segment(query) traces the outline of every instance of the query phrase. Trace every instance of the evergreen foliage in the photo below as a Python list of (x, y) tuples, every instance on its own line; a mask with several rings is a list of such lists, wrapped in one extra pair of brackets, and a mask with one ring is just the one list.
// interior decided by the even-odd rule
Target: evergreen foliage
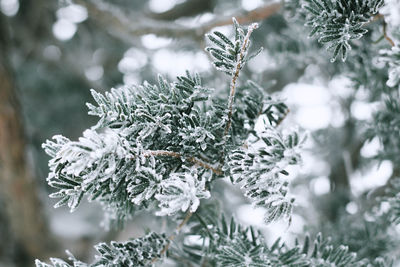
[(383, 5), (384, 1), (382, 0), (370, 0), (366, 1), (362, 0), (304, 0), (304, 4), (303, 7), (307, 15), (307, 21), (306, 25), (312, 27), (311, 36), (317, 35), (319, 43), (328, 44), (327, 49), (333, 51), (332, 62), (336, 60), (340, 56), (343, 62), (347, 59), (348, 52), (351, 48), (350, 41), (359, 39), (369, 31), (363, 27), (378, 13), (379, 8)]
[(382, 50), (381, 53), (381, 60), (389, 65), (389, 78), (387, 82), (387, 86), (392, 87), (398, 88), (400, 85), (400, 47), (398, 46), (393, 46), (391, 50)]
[[(54, 207), (67, 205), (72, 211), (76, 209), (85, 194), (90, 201), (98, 200), (104, 205), (106, 210), (113, 213), (110, 217), (120, 223), (131, 216), (134, 209), (145, 208), (156, 200), (161, 210), (156, 215), (171, 215), (180, 210), (195, 212), (201, 198), (211, 197), (205, 183), (222, 176), (222, 171), (207, 162), (218, 160), (216, 164), (226, 159), (220, 151), (226, 149), (228, 169), (238, 173), (229, 151), (241, 146), (254, 131), (254, 125), (260, 115), (265, 115), (270, 125), (277, 126), (287, 113), (287, 107), (280, 101), (264, 95), (262, 88), (253, 82), (248, 82), (248, 89), (238, 103), (234, 115), (226, 117), (220, 98), (209, 102), (211, 89), (203, 86), (198, 74), (178, 77), (176, 83), (169, 83), (162, 76), (158, 76), (158, 85), (151, 85), (146, 82), (141, 86), (126, 86), (107, 92), (103, 95), (92, 90), (92, 94), (98, 106), (88, 104), (90, 114), (100, 118), (95, 126), (85, 131), (79, 141), (71, 141), (65, 137), (55, 136), (53, 141), (47, 141), (43, 146), (45, 150), (52, 158), (49, 163), (50, 172), (47, 183), (58, 190), (50, 196), (54, 198), (61, 198)], [(297, 132), (284, 138), (271, 126), (260, 137), (270, 148), (257, 152), (261, 155), (254, 159), (264, 165), (256, 165), (246, 172), (253, 172), (252, 179), (246, 182), (247, 195), (256, 201), (256, 205), (268, 207), (271, 211), (266, 221), (272, 221), (283, 216), (290, 217), (292, 200), (285, 202), (287, 184), (279, 180), (278, 173), (288, 174), (283, 169), (286, 164), (297, 164), (300, 157), (296, 148), (300, 142)], [(233, 79), (237, 79), (238, 72), (248, 59), (244, 56), (249, 48), (250, 26), (246, 37), (243, 30), (235, 23), (235, 44), (239, 47), (235, 55)], [(266, 181), (254, 183), (266, 170), (272, 170)], [(212, 55), (221, 55), (232, 48), (228, 45), (225, 51), (208, 48)], [(220, 32), (213, 33), (229, 45), (229, 39)], [(210, 36), (212, 41), (219, 46), (220, 41)], [(257, 187), (262, 185), (263, 189), (260, 193)], [(282, 198), (275, 199), (276, 193)], [(275, 189), (268, 188), (273, 184)], [(240, 182), (235, 178), (234, 183)], [(205, 167), (201, 171), (198, 167)]]
[(272, 128), (268, 128), (257, 136), (263, 144), (255, 143), (259, 149), (252, 148), (250, 144), (247, 149), (241, 149), (233, 151), (229, 158), (228, 164), (231, 179), (234, 184), (239, 184), (245, 191), (245, 195), (250, 198), (255, 206), (267, 207), (267, 211), (265, 215), (265, 222), (267, 223), (284, 218), (290, 218), (294, 199), (288, 195), (288, 182), (282, 179), (281, 175), (286, 175), (289, 173), (284, 169), (289, 165), (298, 164), (301, 158), (299, 152), (301, 145), (306, 138), (300, 139), (297, 132), (290, 133), (284, 136)]
[[(234, 19), (235, 31), (235, 40), (231, 41), (219, 31), (207, 36), (217, 48), (206, 48), (214, 58), (217, 69), (232, 75), (227, 109), (223, 107), (222, 99), (210, 97), (212, 90), (202, 85), (199, 75), (187, 72), (185, 76), (177, 77), (177, 82), (171, 83), (159, 76), (157, 86), (146, 82), (141, 86), (124, 86), (103, 95), (92, 90), (92, 95), (97, 105), (88, 104), (89, 114), (99, 117), (98, 123), (90, 129), (86, 130), (77, 142), (62, 136), (55, 136), (53, 141), (48, 141), (42, 146), (51, 158), (49, 163), (50, 173), (47, 179), (49, 184), (57, 190), (51, 197), (60, 199), (54, 207), (68, 206), (73, 211), (77, 208), (83, 197), (87, 196), (89, 201), (98, 200), (108, 213), (108, 217), (120, 224), (132, 216), (134, 211), (158, 205), (159, 210), (154, 213), (159, 216), (172, 215), (178, 212), (196, 212), (201, 200), (210, 197), (210, 183), (226, 174), (231, 177), (231, 182), (241, 184), (246, 194), (256, 205), (267, 208), (266, 223), (291, 216), (293, 199), (288, 196), (288, 183), (282, 180), (279, 174), (289, 174), (283, 169), (289, 164), (296, 164), (300, 162), (299, 147), (303, 141), (296, 132), (283, 136), (276, 128), (289, 111), (284, 103), (267, 95), (259, 85), (249, 80), (236, 104), (234, 99), (237, 80), (241, 69), (252, 56), (246, 57), (250, 46), (250, 35), (257, 25), (252, 25), (245, 31)], [(99, 244), (98, 249), (103, 256), (101, 263), (106, 266), (116, 260), (122, 264), (133, 256), (131, 263), (137, 260), (136, 254), (144, 253), (132, 246), (118, 245), (112, 242), (111, 247)], [(251, 136), (264, 141), (264, 147), (253, 153), (250, 148), (243, 150), (243, 145)], [(259, 134), (254, 131), (255, 122), (261, 115), (265, 116), (265, 131)], [(121, 260), (116, 251), (122, 246), (134, 251)]]
[[(391, 227), (400, 221), (400, 196), (395, 182), (400, 173), (396, 165), (389, 183), (383, 186), (382, 194), (374, 192), (352, 198), (360, 208), (352, 216), (337, 212), (329, 224), (317, 230), (307, 227), (311, 235), (300, 236), (293, 245), (280, 239), (268, 246), (263, 232), (239, 223), (233, 216), (229, 223), (218, 205), (231, 199), (217, 190), (232, 185), (241, 189), (240, 193), (255, 207), (264, 210), (264, 222), (268, 224), (285, 219), (291, 224), (295, 201), (288, 178), (290, 167), (302, 164), (302, 150), (308, 136), (298, 129), (286, 129), (282, 123), (290, 109), (278, 95), (269, 93), (270, 86), (263, 82), (257, 83), (244, 77), (244, 66), (263, 50), (258, 48), (252, 55), (251, 36), (259, 24), (243, 27), (233, 18), (233, 39), (218, 30), (206, 35), (210, 44), (207, 49), (217, 70), (229, 76), (229, 84), (213, 89), (196, 73), (187, 72), (172, 82), (160, 75), (154, 85), (146, 81), (141, 85), (124, 85), (104, 94), (91, 90), (95, 104), (88, 103), (89, 115), (97, 117), (98, 121), (75, 142), (58, 134), (42, 146), (50, 158), (47, 182), (56, 191), (49, 196), (58, 200), (54, 207), (68, 206), (73, 212), (85, 197), (90, 201), (99, 201), (111, 226), (121, 226), (140, 210), (158, 216), (177, 225), (172, 235), (152, 233), (140, 238), (124, 242), (99, 243), (96, 247), (98, 254), (92, 264), (83, 263), (69, 254), (72, 265), (60, 259), (50, 258), (51, 265), (37, 260), (36, 267), (63, 266), (146, 266), (170, 263), (183, 267), (186, 261), (194, 266), (253, 267), (287, 266), (344, 267), (393, 267), (389, 248), (398, 240), (386, 237)], [(332, 142), (340, 157), (334, 161), (342, 163), (345, 155), (353, 153), (353, 145), (359, 149), (354, 154), (359, 157), (361, 147), (369, 141), (378, 139), (382, 147), (370, 160), (388, 160), (395, 164), (400, 162), (399, 123), (400, 109), (397, 92), (400, 87), (399, 48), (376, 44), (380, 51), (369, 49), (369, 45), (355, 41), (363, 38), (372, 44), (373, 21), (381, 19), (379, 11), (384, 4), (384, 0), (288, 0), (285, 7), (291, 16), (288, 20), (297, 24), (294, 28), (283, 27), (278, 39), (274, 33), (267, 37), (273, 56), (280, 59), (290, 51), (289, 63), (304, 70), (311, 62), (325, 64), (327, 72), (338, 72), (337, 58), (347, 61), (345, 69), (356, 93), (367, 89), (367, 101), (381, 103), (372, 118), (357, 129), (357, 141), (350, 133), (339, 134), (333, 130), (327, 134), (322, 133), (325, 143)], [(317, 42), (307, 44), (303, 34), (297, 29), (303, 24), (312, 28), (310, 36), (318, 35), (318, 42), (327, 45), (333, 52), (330, 63), (325, 62)], [(345, 124), (353, 129), (358, 125), (349, 113)], [(344, 162), (340, 174), (351, 172), (352, 162)], [(331, 182), (332, 192), (338, 192), (341, 185)], [(352, 46), (358, 52), (348, 58)], [(351, 197), (343, 199), (343, 211)], [(383, 211), (379, 206), (386, 204), (390, 207)], [(347, 144), (346, 151), (342, 151), (343, 143)], [(324, 214), (318, 220), (327, 220)]]
[(374, 117), (374, 125), (369, 129), (368, 134), (371, 137), (378, 137), (384, 148), (380, 150), (378, 157), (382, 160), (387, 159), (391, 159), (396, 162), (400, 162), (399, 154), (398, 134), (397, 134), (400, 128), (400, 106), (398, 102), (395, 98), (390, 96), (386, 96), (386, 97), (383, 109), (376, 113)]
[(69, 255), (69, 259), (74, 263), (71, 265), (61, 259), (51, 258), (51, 265), (42, 262), (36, 259), (36, 267), (86, 267), (109, 266), (148, 266), (151, 262), (154, 259), (161, 256), (161, 252), (167, 243), (167, 239), (164, 235), (160, 235), (156, 233), (150, 233), (144, 237), (129, 241), (123, 242), (111, 242), (110, 245), (103, 243), (96, 245), (95, 247), (99, 255), (96, 255), (96, 259), (94, 263), (90, 264), (83, 263), (75, 258), (71, 253), (67, 252)]
[(244, 227), (238, 224), (234, 218), (228, 223), (223, 215), (220, 219), (201, 220), (201, 224), (206, 228), (202, 236), (204, 240), (203, 244), (209, 244), (201, 248), (185, 247), (191, 253), (203, 254), (204, 261), (210, 266), (220, 266), (237, 267), (241, 266), (258, 267), (287, 266), (316, 266), (320, 267), (337, 266), (345, 267), (349, 266), (366, 267), (377, 266), (375, 267), (392, 266), (391, 262), (380, 258), (370, 261), (367, 259), (359, 259), (355, 253), (349, 251), (347, 246), (335, 244), (331, 238), (323, 238), (319, 232), (314, 240), (307, 235), (301, 245), (297, 239), (295, 245), (291, 246), (278, 239), (270, 246), (267, 245), (262, 234), (258, 231), (251, 227)]
[(229, 75), (238, 75), (234, 72), (237, 72), (241, 70), (245, 64), (247, 62), (259, 54), (262, 50), (262, 47), (255, 53), (246, 58), (251, 43), (249, 37), (252, 31), (257, 27), (256, 24), (251, 25), (246, 33), (240, 26), (237, 21), (233, 18), (235, 37), (232, 41), (222, 33), (218, 31), (215, 31), (211, 34), (206, 35), (211, 42), (216, 46), (214, 47), (207, 47), (206, 49), (210, 54), (214, 60), (213, 64), (217, 69), (226, 73)]

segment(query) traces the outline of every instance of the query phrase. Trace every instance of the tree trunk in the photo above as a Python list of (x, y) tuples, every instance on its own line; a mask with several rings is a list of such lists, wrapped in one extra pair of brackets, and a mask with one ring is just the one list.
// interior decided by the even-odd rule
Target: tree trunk
[(49, 253), (54, 250), (54, 243), (49, 232), (46, 221), (38, 195), (38, 189), (32, 174), (29, 169), (26, 159), (25, 151), (26, 145), (19, 104), (16, 93), (16, 88), (6, 54), (9, 43), (7, 36), (6, 21), (0, 14), (0, 192), (10, 233), (9, 234), (15, 244), (15, 263), (19, 266), (33, 266), (33, 258), (40, 258), (47, 257)]

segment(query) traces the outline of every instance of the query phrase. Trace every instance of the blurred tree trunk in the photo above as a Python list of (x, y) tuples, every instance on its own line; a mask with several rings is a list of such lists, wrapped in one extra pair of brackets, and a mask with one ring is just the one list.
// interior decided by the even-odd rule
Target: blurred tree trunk
[(7, 218), (10, 235), (15, 244), (16, 257), (15, 261), (18, 266), (33, 266), (33, 258), (44, 258), (55, 249), (53, 240), (49, 231), (39, 198), (37, 186), (27, 163), (25, 152), (26, 146), (21, 114), (12, 73), (7, 56), (7, 50), (9, 43), (5, 19), (0, 13), (0, 193), (5, 209), (5, 214)]

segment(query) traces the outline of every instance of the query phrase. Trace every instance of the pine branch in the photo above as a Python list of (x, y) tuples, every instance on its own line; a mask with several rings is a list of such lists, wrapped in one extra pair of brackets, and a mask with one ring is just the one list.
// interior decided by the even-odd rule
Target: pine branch
[[(240, 184), (255, 206), (261, 206), (267, 209), (265, 220), (267, 222), (290, 217), (294, 199), (288, 195), (288, 182), (280, 180), (279, 174), (287, 175), (286, 166), (300, 163), (299, 149), (304, 141), (296, 132), (284, 136), (276, 129), (288, 113), (287, 106), (280, 100), (267, 95), (262, 87), (249, 80), (243, 86), (243, 90), (236, 92), (240, 72), (244, 65), (261, 51), (249, 56), (251, 34), (259, 25), (255, 23), (244, 29), (234, 20), (235, 36), (232, 40), (217, 30), (208, 36), (215, 46), (206, 48), (213, 56), (216, 68), (230, 75), (229, 95), (226, 109), (225, 98), (211, 98), (213, 90), (203, 85), (198, 74), (177, 77), (177, 81), (171, 83), (159, 75), (157, 85), (152, 85), (147, 82), (137, 86), (123, 86), (102, 94), (91, 91), (96, 104), (88, 104), (89, 114), (99, 117), (97, 124), (84, 132), (77, 142), (61, 136), (54, 136), (55, 142), (49, 140), (42, 146), (52, 158), (49, 162), (50, 172), (48, 178), (49, 185), (59, 190), (50, 196), (61, 199), (55, 206), (67, 205), (73, 210), (78, 206), (84, 196), (100, 202), (111, 218), (119, 222), (130, 218), (136, 210), (158, 205), (157, 216), (167, 216), (186, 211), (186, 216), (168, 239), (164, 237), (141, 264), (155, 262), (167, 252), (172, 242), (199, 207), (202, 199), (207, 199), (211, 197), (209, 184), (215, 179), (215, 174), (222, 177), (223, 172), (231, 177), (233, 183)], [(122, 244), (101, 245), (102, 263), (115, 259), (120, 263), (136, 261), (142, 252), (135, 249), (131, 255), (120, 250)], [(243, 150), (239, 145), (248, 140), (252, 133), (266, 145), (256, 151), (254, 147)], [(255, 133), (254, 126), (259, 115), (265, 115), (266, 130), (261, 134)], [(225, 149), (230, 163), (222, 167), (221, 161), (225, 156)], [(221, 248), (221, 257), (232, 251)], [(253, 259), (260, 263), (264, 260), (257, 256)], [(215, 168), (210, 162), (219, 163)]]
[(98, 243), (95, 247), (99, 255), (96, 255), (94, 263), (88, 264), (77, 259), (67, 250), (68, 257), (72, 264), (71, 265), (63, 260), (56, 258), (50, 258), (51, 264), (44, 263), (39, 260), (34, 261), (37, 267), (88, 267), (111, 266), (149, 266), (152, 259), (162, 256), (162, 250), (168, 242), (168, 240), (164, 234), (158, 234), (154, 232), (150, 232), (150, 233), (142, 237), (124, 242), (117, 242), (113, 241), (109, 244), (103, 243)]
[(348, 53), (351, 49), (351, 41), (361, 39), (368, 31), (364, 26), (371, 21), (375, 19), (379, 10), (384, 4), (384, 0), (368, 0), (364, 1), (352, 0), (346, 1), (336, 0), (332, 1), (320, 0), (304, 0), (303, 9), (306, 15), (306, 25), (312, 27), (311, 36), (318, 35), (318, 43), (327, 44), (327, 50), (333, 50), (331, 62), (334, 62), (339, 56), (343, 62), (346, 61)]
[[(246, 62), (262, 51), (262, 49), (260, 49), (254, 54), (245, 59), (249, 50), (250, 42), (250, 37), (253, 31), (258, 27), (257, 23), (251, 24), (247, 29), (247, 33), (240, 27), (236, 19), (232, 18), (235, 30), (235, 39), (232, 41), (226, 36), (223, 33), (216, 31), (211, 34), (206, 35), (210, 41), (214, 44), (214, 47), (207, 47), (206, 50), (210, 53), (214, 60), (213, 65), (219, 70), (231, 76), (230, 87), (230, 91), (228, 99), (228, 112), (223, 134), (222, 137), (222, 144), (226, 143), (228, 134), (232, 123), (233, 109), (234, 100), (236, 91), (237, 81), (240, 71)], [(220, 154), (220, 166), (222, 166), (224, 162), (224, 150)], [(259, 89), (254, 83), (250, 83), (250, 85)]]

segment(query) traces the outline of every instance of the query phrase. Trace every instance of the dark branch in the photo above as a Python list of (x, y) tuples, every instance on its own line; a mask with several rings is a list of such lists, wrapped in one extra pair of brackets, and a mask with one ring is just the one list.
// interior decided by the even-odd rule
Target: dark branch
[(140, 16), (133, 19), (117, 7), (103, 2), (94, 2), (82, 0), (76, 0), (75, 2), (87, 8), (91, 18), (101, 26), (108, 30), (108, 32), (117, 38), (130, 43), (136, 37), (148, 34), (154, 34), (163, 37), (198, 40), (203, 38), (204, 34), (213, 28), (232, 24), (231, 16), (235, 16), (240, 24), (247, 24), (265, 19), (279, 11), (282, 5), (277, 3), (264, 6), (243, 14), (234, 14), (228, 17), (218, 18), (205, 24), (194, 27), (188, 27), (169, 21), (167, 22)]
[(177, 5), (171, 9), (167, 11), (160, 13), (152, 13), (148, 15), (155, 19), (159, 20), (172, 21), (182, 17), (188, 17), (197, 15), (208, 11), (212, 11), (217, 1), (211, 0), (189, 0)]

